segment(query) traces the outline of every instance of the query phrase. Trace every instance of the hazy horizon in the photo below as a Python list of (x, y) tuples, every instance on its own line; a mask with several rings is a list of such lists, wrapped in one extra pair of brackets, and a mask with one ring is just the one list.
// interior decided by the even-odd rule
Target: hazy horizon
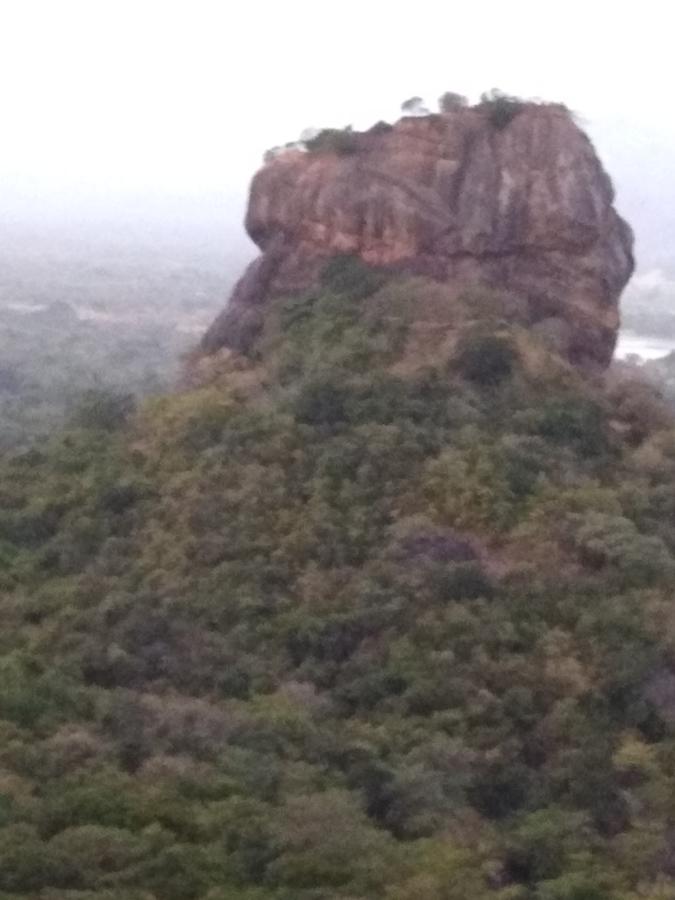
[(282, 7), (260, 0), (237, 9), (209, 0), (159, 3), (154, 0), (103, 2), (24, 0), (4, 5), (0, 17), (0, 83), (4, 84), (3, 139), (0, 149), (0, 204), (5, 225), (35, 222), (40, 227), (62, 222), (78, 228), (116, 219), (141, 228), (168, 217), (202, 219), (247, 254), (253, 252), (242, 225), (248, 184), (268, 147), (294, 139), (307, 126), (346, 125), (365, 127), (380, 119), (397, 119), (402, 99), (417, 93), (431, 105), (445, 89), (465, 93), (473, 100), (493, 85), (515, 94), (564, 102), (580, 116), (617, 188), (617, 206), (636, 230), (638, 262), (644, 269), (670, 260), (668, 233), (675, 224), (675, 179), (670, 170), (675, 151), (675, 123), (669, 115), (670, 12), (666, 4), (647, 0), (636, 19), (631, 8), (612, 8), (611, 18), (577, 0), (548, 15), (532, 0), (517, 0), (507, 7), (486, 1), (463, 10), (424, 0), (411, 13), (376, 0), (367, 4), (348, 1), (332, 12), (302, 0), (291, 0)]

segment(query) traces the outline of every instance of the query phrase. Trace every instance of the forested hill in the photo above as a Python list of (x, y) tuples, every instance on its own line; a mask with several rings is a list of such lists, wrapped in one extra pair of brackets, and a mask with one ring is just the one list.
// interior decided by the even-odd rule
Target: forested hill
[(675, 423), (644, 384), (582, 375), (557, 355), (552, 335), (536, 334), (493, 292), (458, 301), (451, 331), (435, 328), (441, 287), (422, 279), (384, 278), (344, 261), (330, 267), (320, 288), (274, 304), (249, 360), (224, 354), (196, 362), (192, 389), (148, 402), (132, 415), (112, 399), (83, 406), (67, 431), (0, 464), (0, 895), (53, 900), (488, 900), (664, 900), (675, 897)]
[(110, 220), (72, 221), (62, 214), (51, 224), (44, 208), (29, 223), (12, 222), (10, 204), (0, 188), (0, 207), (6, 215), (0, 222), (0, 453), (42, 441), (75, 412), (80, 401), (93, 391), (106, 391), (142, 397), (170, 390), (179, 372), (181, 355), (187, 352), (212, 318), (246, 255), (236, 241), (221, 242), (220, 220), (193, 221), (184, 205), (168, 210), (165, 223), (152, 222), (129, 233)]

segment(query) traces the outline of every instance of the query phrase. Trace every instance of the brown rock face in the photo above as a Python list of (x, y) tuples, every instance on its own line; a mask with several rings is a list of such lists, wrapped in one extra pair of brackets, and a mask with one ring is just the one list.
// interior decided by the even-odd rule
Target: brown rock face
[(519, 294), (527, 303), (531, 323), (554, 319), (565, 332), (568, 356), (577, 363), (606, 366), (612, 357), (619, 321), (618, 298), (633, 270), (632, 231), (613, 209), (613, 188), (588, 139), (562, 106), (526, 104), (507, 124), (498, 128), (484, 107), (462, 108), (443, 115), (401, 119), (396, 125), (355, 134), (349, 152), (289, 150), (274, 157), (254, 176), (245, 226), (263, 254), (252, 263), (236, 287), (228, 305), (206, 333), (201, 346), (207, 354), (224, 346), (246, 352), (261, 327), (268, 298), (311, 287), (328, 258), (336, 254), (357, 254), (366, 264), (430, 276), (461, 290), (481, 285)]

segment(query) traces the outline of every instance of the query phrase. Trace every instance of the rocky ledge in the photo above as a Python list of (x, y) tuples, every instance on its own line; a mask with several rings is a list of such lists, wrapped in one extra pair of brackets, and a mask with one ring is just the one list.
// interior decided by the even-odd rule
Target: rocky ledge
[(488, 103), (435, 115), (404, 118), (392, 126), (382, 123), (365, 132), (332, 132), (307, 147), (295, 147), (272, 155), (252, 181), (245, 228), (262, 252), (242, 276), (228, 304), (204, 336), (201, 349), (210, 354), (225, 346), (246, 353), (262, 327), (267, 302), (274, 297), (307, 289), (314, 284), (327, 260), (337, 254), (353, 254), (369, 265), (430, 276), (451, 286), (448, 298), (478, 284), (519, 295), (526, 303), (531, 324), (551, 321), (562, 335), (566, 354), (575, 364), (605, 367), (611, 360), (619, 324), (618, 298), (633, 270), (632, 231), (614, 210), (612, 185), (587, 137), (564, 106), (522, 103), (498, 118), (492, 105)]

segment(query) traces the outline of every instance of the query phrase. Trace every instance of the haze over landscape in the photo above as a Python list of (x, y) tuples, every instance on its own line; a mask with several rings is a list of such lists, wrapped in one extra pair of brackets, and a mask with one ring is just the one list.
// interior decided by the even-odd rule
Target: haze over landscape
[[(115, 243), (182, 242), (185, 248), (208, 246), (224, 280), (219, 296), (211, 298), (216, 309), (254, 250), (242, 226), (248, 184), (267, 148), (294, 139), (308, 126), (368, 125), (398, 118), (400, 102), (414, 90), (431, 105), (448, 88), (473, 98), (494, 85), (516, 95), (565, 101), (587, 128), (617, 187), (618, 205), (636, 232), (637, 269), (667, 283), (675, 265), (668, 236), (675, 225), (675, 183), (671, 163), (675, 149), (675, 125), (665, 113), (669, 102), (669, 7), (652, 0), (637, 19), (628, 5), (613, 10), (610, 23), (603, 8), (575, 2), (549, 13), (534, 2), (486, 3), (451, 9), (426, 1), (411, 10), (378, 2), (344, 4), (330, 22), (331, 41), (322, 40), (324, 12), (311, 3), (251, 3), (233, 11), (216, 2), (198, 2), (188, 11), (184, 3), (88, 3), (69, 0), (58, 5), (30, 0), (3, 6), (0, 40), (0, 78), (3, 85), (3, 140), (0, 149), (0, 228), (4, 245), (23, 234), (22, 243), (55, 247), (71, 243), (83, 248), (95, 233), (100, 257), (107, 236)], [(672, 294), (664, 283), (662, 303)]]
[(0, 900), (675, 900), (675, 119), (670, 110), (674, 11), (663, 1), (620, 5), (534, 2), (418, 3), (182, 0), (0, 0), (0, 829)]
[(636, 229), (641, 267), (670, 263), (663, 237), (672, 221), (675, 193), (671, 162), (675, 146), (675, 125), (666, 112), (670, 102), (670, 7), (650, 0), (636, 17), (632, 5), (620, 5), (609, 15), (603, 6), (573, 2), (553, 11), (535, 2), (477, 3), (465, 8), (422, 0), (414, 9), (377, 2), (359, 3), (348, 0), (327, 18), (324, 10), (309, 2), (252, 2), (232, 9), (214, 1), (198, 0), (188, 10), (184, 2), (52, 3), (27, 0), (3, 5), (0, 39), (0, 77), (3, 88), (3, 139), (0, 156), (3, 217), (59, 216), (72, 221), (119, 215), (128, 220), (183, 197), (202, 198), (205, 210), (221, 209), (223, 242), (239, 239), (247, 185), (266, 148), (296, 138), (307, 126), (368, 126), (381, 119), (397, 119), (400, 103), (414, 91), (433, 105), (443, 90), (455, 90), (474, 100), (493, 85), (515, 95), (563, 101), (581, 117), (618, 187), (619, 207)]

